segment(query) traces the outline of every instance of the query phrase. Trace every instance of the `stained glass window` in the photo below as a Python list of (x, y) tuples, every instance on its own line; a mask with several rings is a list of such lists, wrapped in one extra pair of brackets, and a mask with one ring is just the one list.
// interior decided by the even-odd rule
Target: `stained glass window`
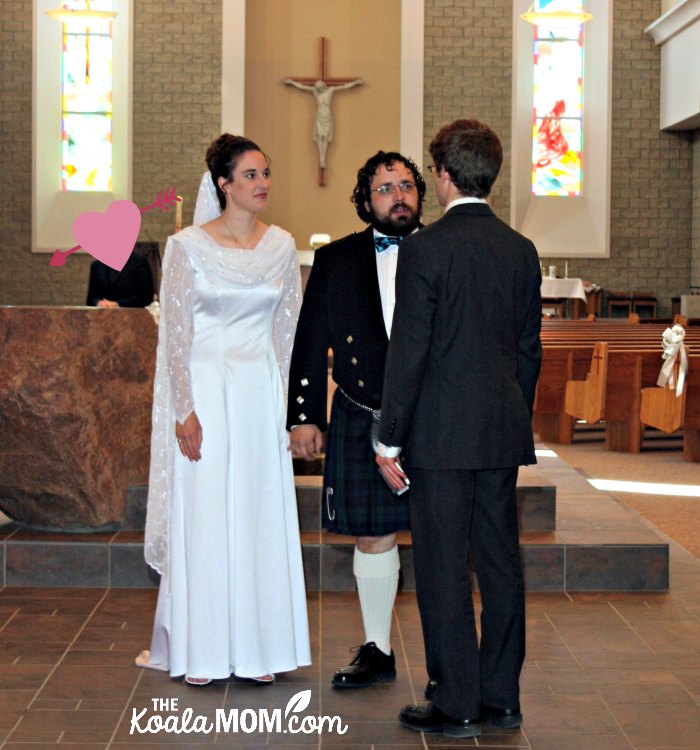
[[(112, 25), (110, 20), (97, 18), (74, 18), (63, 23), (62, 71), (62, 189), (69, 191), (112, 191)], [(63, 7), (69, 9), (112, 10), (112, 0), (63, 0)]]
[[(534, 85), (532, 171), (532, 194), (539, 196), (577, 196), (581, 194), (582, 174), (581, 158), (582, 150), (583, 25), (573, 20), (539, 20), (535, 28), (534, 55)], [(559, 11), (583, 12), (583, 0), (535, 0), (534, 7), (535, 12), (552, 13)]]

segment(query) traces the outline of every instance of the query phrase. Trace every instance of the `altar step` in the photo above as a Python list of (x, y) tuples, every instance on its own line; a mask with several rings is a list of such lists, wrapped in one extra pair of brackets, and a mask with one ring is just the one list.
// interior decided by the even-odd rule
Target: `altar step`
[[(595, 490), (581, 475), (556, 457), (541, 458), (539, 466), (521, 467), (518, 478), (517, 497), (521, 550), (527, 591), (609, 591), (666, 590), (669, 584), (668, 563), (668, 544), (640, 517), (609, 494)], [(355, 589), (352, 565), (355, 538), (319, 531), (322, 476), (296, 476), (307, 587), (313, 590), (339, 591)], [(399, 532), (398, 539), (401, 567), (401, 587), (405, 590), (415, 589), (410, 532)]]
[[(538, 466), (521, 469), (517, 491), (526, 587), (529, 591), (655, 591), (668, 589), (668, 544), (644, 520), (612, 496), (594, 489), (580, 474), (555, 457), (542, 458)], [(143, 562), (143, 522), (145, 515), (145, 488), (131, 488), (122, 529), (86, 534), (35, 531), (12, 524), (0, 527), (0, 585), (58, 587), (151, 587), (157, 585), (157, 577)], [(352, 572), (353, 538), (320, 531), (321, 478), (317, 476), (296, 477), (306, 581), (309, 590), (338, 591), (355, 589)], [(402, 566), (401, 587), (405, 590), (415, 589), (410, 532), (401, 532), (398, 539)]]
[[(520, 529), (528, 531), (554, 531), (556, 522), (556, 487), (539, 473), (536, 466), (521, 468), (516, 489), (519, 523)], [(319, 531), (321, 527), (322, 489), (323, 477), (318, 475), (304, 475), (295, 477), (301, 531)]]

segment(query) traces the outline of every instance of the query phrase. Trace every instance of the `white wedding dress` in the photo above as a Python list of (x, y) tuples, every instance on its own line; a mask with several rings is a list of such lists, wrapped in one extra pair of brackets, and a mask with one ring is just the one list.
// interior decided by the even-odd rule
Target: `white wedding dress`
[[(146, 560), (162, 574), (149, 661), (145, 666), (200, 678), (255, 677), (311, 664), (305, 590), (291, 453), (287, 449), (285, 386), (301, 295), (298, 265), (293, 237), (272, 225), (254, 250), (234, 250), (219, 246), (201, 227), (192, 226), (169, 238), (164, 257), (158, 359), (154, 395), (152, 457), (146, 537)], [(194, 409), (204, 432), (200, 462), (189, 462), (177, 449), (174, 433), (175, 420), (182, 422)]]

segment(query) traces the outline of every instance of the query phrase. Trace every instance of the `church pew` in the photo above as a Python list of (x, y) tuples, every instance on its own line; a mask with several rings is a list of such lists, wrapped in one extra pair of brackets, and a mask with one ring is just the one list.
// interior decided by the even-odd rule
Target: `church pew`
[[(604, 419), (606, 423), (606, 446), (612, 450), (635, 453), (640, 452), (644, 429), (641, 416), (643, 391), (656, 390), (656, 384), (663, 360), (657, 347), (622, 347), (606, 344), (598, 344), (592, 354), (590, 368), (585, 381), (568, 381), (564, 408), (569, 416), (592, 423)], [(671, 401), (676, 413), (677, 423), (675, 427), (667, 424), (666, 431), (675, 431), (684, 421), (686, 398), (686, 393), (680, 402)], [(694, 387), (690, 400), (692, 415), (696, 412), (700, 395), (695, 388), (696, 381), (700, 376), (700, 372), (695, 372), (690, 380)], [(694, 344), (686, 348), (697, 370), (700, 370), (700, 346)], [(693, 454), (693, 437), (691, 433), (695, 428), (692, 420), (687, 420), (688, 453)], [(664, 429), (663, 425), (656, 423), (656, 427)]]
[(564, 409), (566, 382), (573, 379), (582, 379), (588, 371), (593, 345), (576, 346), (544, 346), (543, 351), (542, 366), (537, 386), (533, 415), (533, 430), (539, 434), (541, 441), (569, 444), (573, 441), (574, 419), (566, 413)]
[(589, 371), (586, 375), (585, 380), (567, 380), (565, 391), (565, 412), (576, 419), (582, 419), (589, 424), (593, 424), (603, 419), (605, 411), (605, 386), (607, 377), (608, 343), (604, 342), (596, 342), (593, 349)]
[[(571, 443), (576, 418), (594, 422), (604, 417), (606, 391), (600, 377), (591, 380), (591, 360), (596, 343), (606, 342), (608, 347), (615, 349), (644, 349), (644, 385), (655, 385), (662, 362), (662, 335), (669, 326), (665, 324), (646, 324), (642, 326), (628, 326), (625, 322), (598, 321), (593, 325), (588, 321), (544, 321), (542, 330), (543, 358), (542, 372), (538, 386), (533, 421), (533, 427), (543, 440), (551, 442)], [(621, 418), (608, 432), (608, 443), (634, 448), (635, 439), (629, 437), (630, 429), (628, 422)], [(688, 350), (700, 350), (700, 326), (687, 328), (685, 341)], [(560, 382), (563, 376), (568, 381), (570, 408), (567, 410), (567, 385)], [(616, 391), (613, 406), (622, 399)], [(591, 395), (591, 389), (598, 391), (594, 399)], [(632, 403), (634, 414), (640, 410)], [(588, 357), (588, 365), (583, 364)]]
[(686, 461), (700, 462), (700, 353), (690, 352), (688, 356), (688, 370), (686, 384), (686, 393), (683, 430), (683, 456)]
[(662, 362), (659, 350), (643, 349), (619, 349), (611, 348), (608, 353), (608, 365), (605, 389), (605, 411), (604, 409), (606, 447), (610, 450), (633, 453), (640, 453), (644, 426), (640, 422), (641, 397), (642, 388), (656, 385)]

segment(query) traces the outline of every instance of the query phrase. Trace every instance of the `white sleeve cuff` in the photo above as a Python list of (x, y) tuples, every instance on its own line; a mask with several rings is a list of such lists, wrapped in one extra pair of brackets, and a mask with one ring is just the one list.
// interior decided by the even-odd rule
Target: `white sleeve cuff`
[(401, 448), (394, 446), (387, 446), (382, 443), (378, 441), (376, 447), (376, 453), (381, 457), (395, 458), (401, 455)]

